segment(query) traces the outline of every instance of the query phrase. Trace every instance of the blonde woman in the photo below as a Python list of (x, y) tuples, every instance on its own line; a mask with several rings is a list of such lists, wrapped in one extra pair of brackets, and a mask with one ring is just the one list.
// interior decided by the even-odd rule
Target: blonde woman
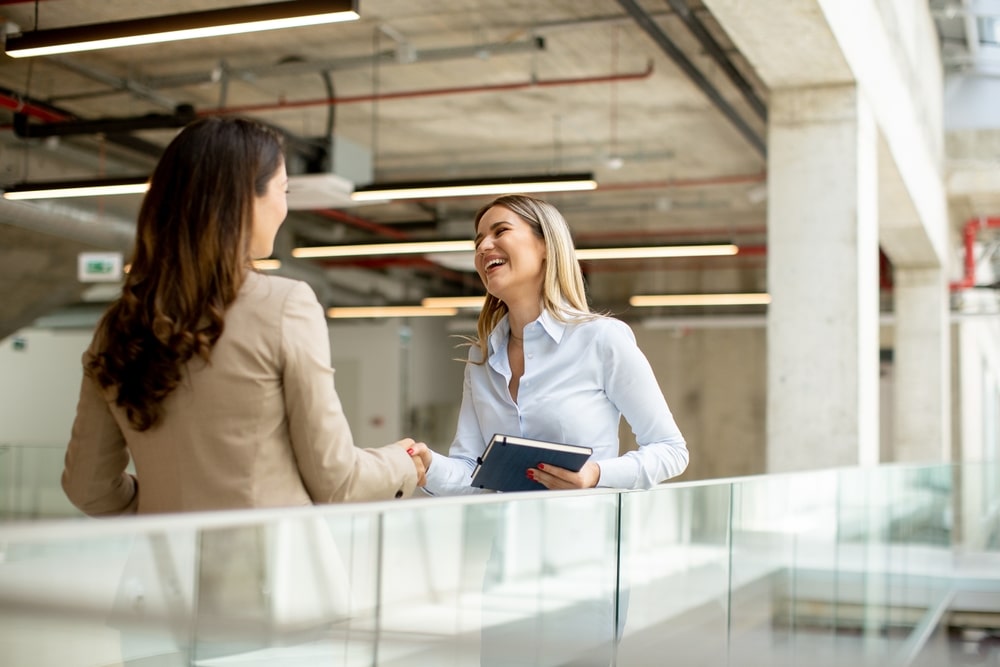
[[(448, 457), (430, 452), (423, 454), (427, 470), (425, 490), (433, 495), (479, 492), (469, 484), (477, 459), (495, 433), (593, 447), (593, 455), (578, 473), (543, 463), (523, 473), (548, 489), (606, 487), (643, 490), (682, 473), (688, 464), (688, 450), (645, 356), (637, 347), (633, 333), (624, 322), (592, 312), (587, 304), (582, 276), (567, 222), (550, 203), (524, 195), (505, 195), (482, 207), (475, 218), (475, 266), (488, 294), (478, 320), (478, 335), (470, 347), (457, 431)], [(618, 427), (623, 415), (635, 434), (639, 449), (619, 456)]]

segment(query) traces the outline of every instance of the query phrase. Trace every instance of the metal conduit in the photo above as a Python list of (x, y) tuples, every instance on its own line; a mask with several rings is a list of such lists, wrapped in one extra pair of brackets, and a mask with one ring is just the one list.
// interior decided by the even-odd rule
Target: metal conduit
[(736, 111), (714, 86), (693, 64), (687, 57), (673, 42), (645, 10), (634, 0), (617, 0), (624, 10), (632, 16), (635, 21), (707, 97), (714, 105), (734, 126), (741, 135), (765, 158), (767, 153), (766, 144), (764, 140)]

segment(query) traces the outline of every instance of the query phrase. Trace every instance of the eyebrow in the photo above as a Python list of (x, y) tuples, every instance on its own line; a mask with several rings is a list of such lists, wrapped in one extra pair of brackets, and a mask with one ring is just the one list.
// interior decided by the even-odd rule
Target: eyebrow
[[(506, 224), (510, 224), (510, 221), (506, 220), (499, 220), (491, 225), (489, 229), (491, 232), (501, 225)], [(474, 245), (478, 246), (482, 239), (484, 235), (479, 233), (478, 232), (474, 239)]]

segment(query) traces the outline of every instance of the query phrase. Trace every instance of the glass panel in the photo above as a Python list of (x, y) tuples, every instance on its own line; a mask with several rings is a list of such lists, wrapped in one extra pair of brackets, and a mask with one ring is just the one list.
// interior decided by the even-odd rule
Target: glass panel
[(838, 652), (835, 636), (837, 619), (836, 516), (837, 478), (831, 471), (741, 479), (733, 485), (731, 625), (729, 639), (729, 656), (752, 656), (753, 665), (800, 665), (850, 664)]
[(190, 617), (196, 539), (193, 530), (133, 535), (119, 531), (111, 536), (98, 530), (92, 539), (77, 531), (74, 537), (55, 539), (38, 531), (21, 538), (4, 537), (0, 567), (0, 633), (5, 665), (117, 665), (153, 658), (163, 667), (187, 665), (188, 628), (185, 619)]
[(992, 463), (961, 466), (902, 466), (809, 472), (706, 483), (665, 485), (647, 492), (527, 494), (329, 507), (96, 520), (0, 523), (0, 661), (6, 667), (173, 667), (181, 665), (470, 665), (621, 666), (688, 665), (946, 665), (992, 654), (1000, 588), (996, 516), (973, 516), (999, 503), (983, 482)]
[[(253, 664), (309, 664), (374, 665), (378, 549), (377, 514), (361, 511), (355, 514), (290, 516), (265, 522), (194, 529), (176, 527), (181, 521), (151, 521), (171, 528), (133, 533), (129, 529), (151, 523), (134, 519), (81, 524), (75, 535), (95, 534), (94, 538), (59, 539), (58, 534), (68, 525), (52, 523), (50, 532), (32, 525), (37, 539), (8, 530), (3, 536), (0, 564), (0, 640), (5, 666), (72, 665), (125, 665), (167, 667), (195, 664), (229, 664), (238, 659)], [(190, 515), (204, 521), (209, 515)]]
[(725, 665), (727, 660), (726, 644), (729, 604), (729, 550), (728, 546), (730, 491), (728, 483), (711, 486), (664, 485), (649, 492), (622, 493), (622, 586), (620, 617), (623, 633), (618, 652), (618, 665), (658, 667), (665, 664), (688, 665)]
[(0, 520), (35, 520), (39, 519), (77, 517), (82, 516), (69, 502), (62, 490), (60, 480), (65, 452), (65, 447), (33, 445), (0, 445)]
[(237, 659), (254, 664), (306, 664), (373, 665), (378, 551), (377, 514), (361, 511), (356, 515), (310, 515), (285, 518), (252, 525), (206, 529), (200, 533), (196, 605), (194, 656), (199, 664), (225, 664)]
[(382, 664), (486, 665), (521, 666), (610, 664), (614, 647), (615, 592), (617, 585), (617, 494), (533, 494), (468, 504), (436, 506), (434, 500), (410, 509), (385, 514), (382, 593), (383, 601), (378, 653)]

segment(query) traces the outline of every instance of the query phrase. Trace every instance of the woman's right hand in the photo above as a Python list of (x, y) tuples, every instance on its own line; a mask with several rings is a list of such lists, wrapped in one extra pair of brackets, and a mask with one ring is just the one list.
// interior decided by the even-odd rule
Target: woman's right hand
[(396, 443), (406, 448), (407, 453), (409, 454), (417, 472), (417, 485), (421, 487), (426, 486), (426, 470), (429, 468), (431, 460), (431, 454), (429, 449), (425, 443), (421, 442), (416, 442), (409, 438)]

